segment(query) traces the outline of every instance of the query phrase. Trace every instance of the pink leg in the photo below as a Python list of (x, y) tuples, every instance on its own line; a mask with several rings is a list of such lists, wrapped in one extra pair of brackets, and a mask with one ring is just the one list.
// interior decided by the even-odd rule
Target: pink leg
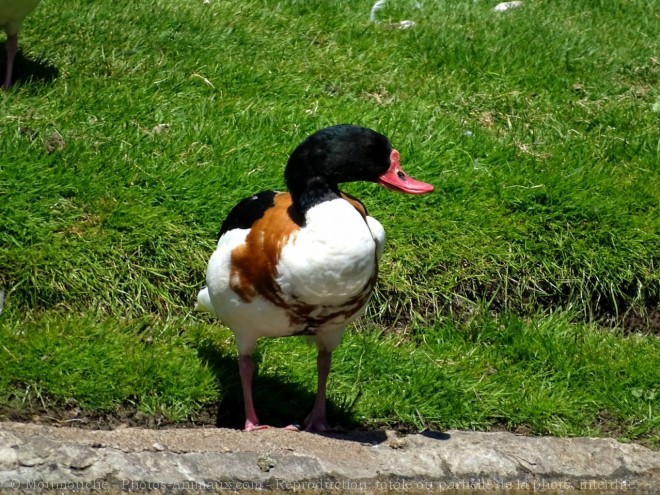
[(321, 432), (330, 430), (326, 420), (326, 389), (327, 379), (330, 371), (331, 363), (331, 352), (320, 350), (317, 357), (318, 383), (318, 389), (315, 404), (311, 412), (307, 417), (305, 421), (305, 431), (316, 432)]
[(17, 52), (18, 42), (17, 35), (12, 35), (7, 38), (6, 44), (7, 60), (6, 75), (3, 87), (5, 91), (9, 89), (12, 81), (12, 74), (14, 59)]
[(241, 380), (244, 399), (246, 421), (245, 422), (245, 431), (250, 431), (268, 428), (268, 426), (260, 425), (254, 406), (252, 391), (252, 379), (255, 368), (254, 362), (251, 356), (247, 355), (241, 355), (239, 358), (239, 371)]
[[(244, 400), (246, 421), (245, 422), (245, 432), (272, 428), (270, 426), (260, 424), (254, 405), (252, 390), (252, 378), (254, 374), (255, 368), (254, 362), (251, 356), (247, 355), (239, 355), (239, 371), (242, 385)], [(284, 428), (285, 430), (294, 431), (299, 431), (296, 426), (291, 425)]]

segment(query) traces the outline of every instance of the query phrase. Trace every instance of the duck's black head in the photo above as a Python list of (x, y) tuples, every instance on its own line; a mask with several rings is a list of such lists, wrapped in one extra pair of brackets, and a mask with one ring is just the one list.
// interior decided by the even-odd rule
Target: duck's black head
[(433, 191), (433, 186), (416, 180), (406, 175), (401, 168), (399, 162), (399, 153), (394, 150), (385, 136), (367, 128), (344, 124), (321, 129), (304, 140), (291, 154), (285, 172), (285, 179), (295, 206), (301, 213), (315, 205), (327, 200), (336, 199), (339, 195), (338, 183), (361, 181), (376, 182), (389, 189), (412, 194), (423, 194)]

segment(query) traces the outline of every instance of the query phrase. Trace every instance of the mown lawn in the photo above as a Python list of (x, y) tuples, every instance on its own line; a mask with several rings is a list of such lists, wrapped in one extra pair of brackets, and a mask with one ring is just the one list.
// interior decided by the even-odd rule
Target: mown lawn
[[(327, 125), (346, 122), (369, 126), (389, 136), (409, 173), (436, 185), (436, 193), (423, 197), (399, 196), (370, 184), (346, 185), (385, 226), (389, 238), (378, 289), (367, 314), (349, 333), (336, 355), (329, 385), (334, 421), (347, 426), (418, 428), (503, 428), (536, 434), (607, 435), (657, 446), (660, 439), (660, 270), (660, 2), (645, 0), (526, 1), (523, 8), (496, 14), (493, 1), (390, 1), (378, 14), (378, 26), (368, 20), (373, 1), (136, 1), (130, 3), (45, 0), (23, 25), (17, 84), (0, 98), (0, 286), (6, 294), (0, 330), (0, 418), (60, 417), (130, 414), (172, 422), (197, 422), (211, 410), (221, 424), (234, 425), (242, 410), (231, 332), (206, 317), (190, 312), (221, 222), (236, 200), (260, 190), (283, 187), (282, 170), (289, 152), (308, 134)], [(260, 344), (257, 404), (263, 418), (288, 423), (312, 405), (315, 382), (314, 351), (299, 339), (282, 339)], [(414, 19), (416, 27), (402, 31), (389, 24)]]

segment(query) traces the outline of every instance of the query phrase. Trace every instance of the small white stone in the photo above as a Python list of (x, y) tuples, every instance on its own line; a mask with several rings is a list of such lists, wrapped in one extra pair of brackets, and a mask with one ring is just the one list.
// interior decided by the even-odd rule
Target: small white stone
[(167, 131), (171, 129), (171, 124), (166, 123), (162, 123), (157, 125), (151, 130), (155, 134), (160, 134)]
[(417, 25), (415, 21), (409, 20), (403, 20), (398, 23), (398, 28), (401, 29), (409, 29), (414, 27)]
[(511, 1), (509, 2), (502, 2), (495, 6), (494, 10), (500, 12), (501, 12), (514, 8), (518, 8), (523, 6), (523, 2), (521, 1)]

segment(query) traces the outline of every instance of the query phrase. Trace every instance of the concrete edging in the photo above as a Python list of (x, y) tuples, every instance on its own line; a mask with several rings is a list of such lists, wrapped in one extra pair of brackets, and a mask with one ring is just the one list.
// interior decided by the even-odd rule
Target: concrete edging
[(628, 490), (632, 493), (660, 491), (660, 454), (635, 444), (623, 444), (611, 439), (530, 437), (501, 432), (488, 433), (455, 431), (398, 436), (392, 431), (358, 432), (323, 436), (272, 429), (249, 433), (217, 428), (150, 430), (124, 427), (109, 432), (6, 422), (0, 424), (0, 493), (55, 491), (65, 493), (148, 491), (163, 492), (241, 491), (247, 493), (266, 490), (348, 492), (357, 489), (383, 493), (393, 491), (420, 492), (451, 490), (474, 493), (501, 489), (535, 491), (577, 489), (619, 493)]

